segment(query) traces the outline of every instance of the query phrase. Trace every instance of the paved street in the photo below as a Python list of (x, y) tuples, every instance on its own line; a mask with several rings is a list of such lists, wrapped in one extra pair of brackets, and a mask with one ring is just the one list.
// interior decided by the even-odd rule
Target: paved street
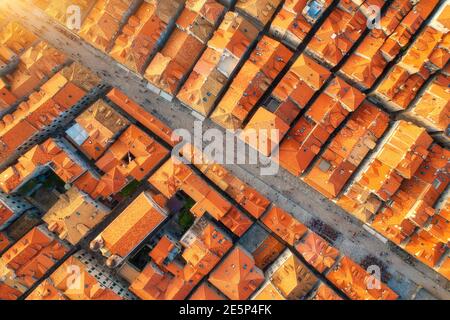
[[(450, 299), (449, 282), (433, 270), (418, 261), (414, 261), (410, 264), (404, 261), (406, 254), (399, 249), (386, 244), (362, 228), (361, 222), (348, 214), (295, 177), (283, 170), (276, 176), (260, 176), (258, 167), (243, 165), (224, 165), (242, 180), (254, 187), (277, 205), (292, 213), (301, 221), (309, 225), (313, 219), (319, 219), (333, 228), (341, 234), (335, 243), (344, 254), (359, 262), (366, 256), (371, 255), (385, 262), (387, 270), (394, 278), (398, 280), (398, 284), (390, 285), (404, 298), (409, 297), (416, 289), (416, 285), (424, 288), (437, 298), (444, 299)], [(146, 81), (132, 73), (127, 71), (108, 56), (95, 49), (58, 25), (39, 10), (17, 6), (13, 9), (26, 27), (32, 30), (55, 47), (63, 51), (76, 61), (95, 71), (108, 83), (122, 90), (130, 97), (143, 106), (146, 110), (164, 121), (174, 129), (181, 127), (193, 132), (193, 124), (196, 118), (188, 110), (177, 102), (170, 103), (150, 92), (146, 87)], [(211, 128), (222, 129), (210, 121), (205, 120), (205, 129)]]

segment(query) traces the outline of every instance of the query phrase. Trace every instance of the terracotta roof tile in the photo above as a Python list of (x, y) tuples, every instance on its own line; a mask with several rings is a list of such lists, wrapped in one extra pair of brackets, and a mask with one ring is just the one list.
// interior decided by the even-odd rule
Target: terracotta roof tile
[[(144, 73), (148, 57), (157, 47), (158, 40), (167, 27), (167, 23), (161, 13), (161, 9), (166, 1), (159, 1), (153, 0), (142, 3), (136, 12), (128, 20), (127, 25), (124, 26), (121, 33), (117, 38), (110, 54), (115, 59), (137, 73)], [(172, 14), (176, 13), (176, 5), (174, 1), (173, 10)]]
[(318, 279), (313, 274), (292, 252), (287, 249), (278, 259), (268, 271), (269, 277), (274, 286), (281, 292), (284, 297), (291, 300), (296, 299), (301, 299), (306, 296), (308, 292), (312, 289), (317, 282)]
[(297, 243), (296, 249), (305, 259), (305, 260), (317, 270), (322, 273), (326, 270), (332, 267), (336, 261), (339, 255), (339, 250), (333, 247), (322, 238), (315, 233), (311, 232), (306, 235), (298, 245)]
[(271, 281), (266, 281), (262, 286), (254, 295), (251, 300), (286, 300), (279, 290), (275, 287)]
[[(76, 257), (72, 256), (67, 260), (29, 295), (26, 299), (29, 300), (122, 300), (122, 297), (112, 290), (104, 286), (100, 281), (90, 274), (86, 265)], [(80, 273), (75, 279), (70, 282), (73, 275), (67, 271), (76, 269)]]
[(97, 242), (101, 251), (106, 257), (117, 256), (120, 258), (124, 258), (146, 237), (151, 233), (167, 218), (167, 214), (164, 208), (167, 200), (161, 196), (154, 196), (147, 192), (143, 192), (107, 227), (103, 230), (101, 234), (91, 243), (91, 247), (97, 248)]
[(270, 20), (281, 2), (281, 0), (252, 0), (248, 1), (244, 0), (238, 0), (236, 4), (236, 10), (252, 18), (261, 26), (265, 26)]
[(50, 231), (56, 233), (61, 239), (66, 240), (72, 244), (75, 245), (108, 215), (110, 210), (106, 207), (90, 199), (85, 193), (81, 192), (75, 188), (72, 188), (61, 197), (44, 216), (43, 219), (47, 224)]
[(317, 21), (322, 15), (327, 8), (331, 5), (332, 1), (328, 0), (322, 1), (293, 0), (284, 2), (283, 6), (274, 19), (271, 26), (271, 30), (278, 38), (292, 47), (297, 47), (310, 31)]
[(312, 169), (304, 178), (305, 182), (326, 196), (331, 199), (335, 198), (340, 192), (354, 171), (360, 164), (370, 150), (375, 148), (377, 141), (388, 127), (389, 116), (371, 104), (366, 102), (351, 115), (349, 120), (344, 127), (335, 137), (327, 149), (317, 161)]
[(102, 51), (106, 51), (112, 43), (114, 37), (119, 30), (120, 25), (120, 21), (133, 2), (130, 0), (99, 0), (89, 13), (79, 31), (79, 35), (84, 39), (89, 42)]
[(382, 282), (381, 284), (381, 289), (369, 289), (367, 283), (369, 275), (364, 269), (347, 257), (344, 257), (339, 263), (337, 267), (328, 274), (327, 278), (340, 289), (350, 298), (353, 300), (396, 300), (399, 296)]
[(261, 220), (266, 226), (290, 245), (294, 245), (307, 231), (307, 227), (298, 221), (291, 215), (282, 209), (277, 207), (273, 207), (267, 214), (263, 216)]
[(342, 300), (342, 298), (338, 295), (330, 288), (326, 285), (322, 283), (317, 290), (313, 298), (315, 300)]
[(264, 276), (262, 271), (254, 265), (253, 257), (241, 247), (237, 246), (233, 250), (221, 263), (213, 272), (209, 277), (209, 281), (230, 299), (235, 300), (243, 300), (248, 298), (264, 280)]
[(216, 289), (206, 282), (204, 282), (198, 287), (192, 295), (191, 294), (190, 300), (204, 300), (202, 301), (209, 300), (226, 300), (226, 298)]
[(18, 286), (22, 286), (29, 288), (37, 281), (60, 259), (69, 251), (69, 248), (58, 241), (42, 226), (33, 229), (29, 232), (11, 247), (1, 256), (0, 260), (7, 268), (13, 272), (15, 276), (14, 281)]
[(240, 129), (248, 114), (255, 108), (257, 103), (272, 82), (282, 70), (287, 62), (291, 58), (292, 54), (287, 48), (278, 42), (266, 36), (264, 36), (234, 79), (230, 87), (211, 116), (212, 120), (227, 129), (233, 131)]

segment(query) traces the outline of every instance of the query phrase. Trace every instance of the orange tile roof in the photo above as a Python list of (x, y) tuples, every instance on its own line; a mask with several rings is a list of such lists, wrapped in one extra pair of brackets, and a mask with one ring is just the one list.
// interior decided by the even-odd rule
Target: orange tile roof
[(450, 199), (448, 198), (444, 199), (443, 200), (443, 201), (438, 204), (437, 209), (437, 213), (441, 216), (448, 220), (450, 220)]
[(306, 226), (301, 223), (297, 220), (290, 214), (282, 209), (277, 207), (273, 207), (267, 214), (262, 217), (261, 221), (271, 230), (290, 245), (294, 245), (306, 232), (308, 230)]
[[(179, 190), (184, 187), (186, 179), (193, 174), (192, 170), (186, 165), (172, 158), (167, 161), (149, 178), (149, 182), (163, 194), (168, 198), (172, 198), (176, 193)], [(197, 186), (193, 186), (204, 190), (205, 188), (204, 184)], [(196, 195), (197, 193), (190, 192), (191, 195)]]
[(198, 273), (194, 273), (190, 279), (186, 279), (185, 271), (182, 267), (172, 263), (166, 266), (169, 270), (171, 266), (175, 266), (175, 272), (172, 271), (166, 272), (161, 269), (152, 261), (151, 261), (133, 282), (129, 289), (139, 297), (145, 300), (184, 300), (199, 282), (203, 276)]
[(10, 21), (6, 26), (2, 26), (0, 33), (0, 44), (7, 47), (15, 53), (20, 54), (32, 45), (38, 38), (38, 37), (24, 27), (17, 21)]
[(151, 83), (160, 89), (171, 95), (176, 95), (180, 88), (183, 79), (195, 64), (200, 56), (204, 48), (204, 44), (192, 35), (176, 27), (162, 50), (156, 54), (145, 72), (145, 78)]
[(286, 123), (275, 114), (263, 107), (259, 107), (256, 112), (251, 118), (243, 130), (240, 134), (240, 138), (252, 147), (266, 156), (270, 156), (274, 150), (278, 147), (280, 142), (283, 138), (289, 129), (289, 124)]
[(271, 26), (271, 31), (279, 38), (293, 47), (297, 47), (305, 38), (311, 30), (314, 25), (324, 12), (331, 4), (332, 0), (316, 1), (315, 3), (319, 12), (318, 14), (311, 15), (309, 10), (310, 10), (309, 2), (305, 0), (289, 0), (284, 2), (283, 6), (274, 19)]
[(232, 251), (212, 273), (209, 277), (209, 281), (230, 299), (235, 300), (244, 300), (250, 297), (250, 296), (264, 280), (264, 275), (262, 271), (255, 266), (253, 257), (241, 247), (237, 246)]
[(282, 253), (285, 248), (285, 246), (271, 235), (267, 234), (267, 236), (258, 246), (252, 253), (255, 260), (255, 265), (261, 269), (265, 269), (269, 265)]
[(195, 291), (188, 300), (201, 300), (205, 301), (218, 300), (226, 300), (226, 298), (216, 289), (206, 282), (203, 282)]
[(233, 80), (231, 85), (214, 111), (211, 116), (212, 120), (221, 126), (231, 131), (235, 131), (241, 128), (244, 121), (250, 112), (255, 106), (260, 98), (268, 87), (268, 82), (270, 82), (263, 73), (260, 73), (257, 66), (247, 61)]
[(218, 164), (195, 164), (203, 173), (207, 177), (236, 201), (255, 218), (259, 218), (271, 202), (257, 191), (257, 190), (240, 180), (222, 166)]
[(387, 75), (376, 89), (375, 94), (385, 102), (385, 103), (391, 110), (396, 111), (405, 110), (418, 90), (425, 83), (425, 79), (429, 77), (429, 72), (425, 69), (420, 70), (425, 75), (415, 74), (410, 75), (406, 70), (396, 65)]
[(97, 48), (103, 51), (107, 51), (112, 44), (112, 42), (116, 34), (119, 30), (121, 20), (126, 12), (132, 4), (132, 0), (99, 0), (89, 13), (79, 31), (79, 35), (84, 39), (92, 44)]
[[(361, 30), (366, 29), (366, 19), (359, 6), (353, 6), (347, 8), (345, 11), (341, 8), (335, 8), (320, 27), (307, 46), (307, 51), (313, 53), (330, 66), (336, 66), (348, 52), (361, 35)], [(340, 1), (340, 4), (344, 4), (347, 1)]]
[(255, 40), (258, 33), (255, 27), (238, 14), (230, 11), (226, 13), (223, 21), (208, 43), (208, 47), (194, 67), (192, 72), (177, 96), (182, 103), (206, 116), (212, 109), (216, 102), (220, 93), (228, 81), (229, 78), (248, 49), (251, 43)]
[[(228, 11), (225, 15), (223, 20), (211, 39), (208, 43), (208, 47), (220, 52), (228, 53), (237, 58), (243, 57), (249, 46), (256, 38), (258, 34), (257, 28), (242, 16), (237, 13), (230, 11)], [(230, 74), (230, 70), (226, 69), (224, 70), (229, 74)]]
[(75, 183), (77, 187), (86, 192), (94, 199), (103, 198), (107, 198), (113, 195), (118, 193), (131, 182), (130, 177), (125, 175), (119, 168), (115, 167), (105, 174), (103, 176), (99, 177), (90, 172), (83, 174)]
[(354, 171), (360, 164), (369, 151), (375, 147), (377, 141), (383, 134), (388, 127), (389, 119), (386, 113), (383, 112), (370, 103), (366, 102), (353, 113), (343, 129), (334, 138), (329, 147), (315, 164), (311, 171), (304, 178), (305, 182), (326, 196), (331, 199), (335, 198), (340, 192)]
[(320, 65), (307, 55), (302, 53), (297, 59), (283, 78), (274, 90), (272, 94), (277, 100), (282, 101), (289, 99), (293, 101), (300, 109), (304, 108), (308, 101), (313, 97), (314, 93), (322, 87), (331, 74), (328, 70)]
[[(445, 40), (444, 35), (441, 31), (435, 29), (429, 26), (427, 26), (422, 34), (419, 35), (413, 45), (402, 58), (403, 59), (399, 62), (399, 66), (405, 68), (410, 74), (420, 72), (420, 70), (423, 66), (428, 61), (439, 45), (441, 41)], [(444, 67), (447, 60), (448, 62), (448, 54), (447, 58), (444, 62)]]
[(270, 20), (281, 2), (281, 0), (249, 0), (251, 1), (243, 0), (238, 0), (236, 4), (236, 10), (245, 14), (251, 17), (262, 26), (266, 25)]
[(281, 166), (297, 176), (304, 172), (315, 156), (320, 152), (321, 148), (331, 135), (345, 119), (349, 113), (353, 111), (359, 107), (363, 101), (365, 96), (358, 90), (348, 84), (340, 78), (334, 78), (326, 89), (317, 99), (303, 117), (292, 127), (285, 140), (281, 143), (279, 153), (279, 158)]
[(447, 27), (448, 29), (449, 21), (450, 6), (447, 2), (445, 5), (440, 8), (437, 14), (437, 17), (435, 17), (435, 21), (433, 21), (433, 24), (434, 26), (442, 28), (443, 27)]
[[(40, 284), (26, 299), (29, 300), (111, 300), (122, 300), (122, 297), (112, 290), (106, 287), (88, 271), (88, 267), (76, 257), (73, 256), (68, 259), (59, 267), (50, 276), (45, 282)], [(80, 273), (74, 276), (70, 272), (70, 270), (76, 270)]]
[[(98, 100), (90, 107), (75, 119), (77, 126), (77, 132), (79, 127), (81, 127), (87, 137), (80, 142), (75, 141), (79, 148), (92, 159), (96, 160), (104, 153), (109, 145), (119, 133), (121, 133), (129, 124), (128, 120), (127, 120), (119, 114), (110, 106), (102, 100)], [(72, 138), (74, 136), (68, 135)]]
[(107, 227), (101, 233), (91, 244), (91, 248), (100, 249), (103, 255), (109, 257), (124, 258), (151, 233), (167, 218), (167, 214), (165, 210), (165, 206), (167, 199), (160, 195), (154, 196), (147, 192), (143, 192)]
[(60, 239), (66, 240), (74, 246), (108, 215), (110, 211), (107, 207), (91, 199), (84, 193), (75, 188), (71, 188), (62, 196), (42, 218), (47, 223), (49, 231), (56, 233)]
[(388, 200), (398, 189), (402, 180), (411, 178), (420, 166), (429, 153), (427, 149), (431, 146), (433, 140), (423, 129), (405, 121), (399, 121), (395, 126), (374, 156), (372, 161), (368, 165), (356, 179), (355, 181), (375, 194), (383, 200)]
[(162, 267), (165, 259), (167, 258), (169, 254), (176, 246), (176, 244), (171, 237), (164, 235), (158, 242), (149, 254), (149, 255), (152, 259), (158, 266)]
[(78, 6), (83, 17), (88, 11), (90, 7), (93, 3), (89, 0), (60, 0), (56, 3), (50, 0), (32, 0), (33, 4), (37, 6), (43, 10), (47, 14), (63, 24), (67, 23), (67, 16), (68, 8), (72, 5)]
[(194, 199), (198, 199), (197, 203), (191, 210), (195, 216), (200, 217), (207, 212), (211, 215), (218, 220), (220, 220), (232, 209), (232, 205), (211, 187), (203, 180), (199, 176), (191, 176), (186, 179), (186, 183), (181, 190), (185, 192)]
[(20, 56), (18, 66), (12, 73), (8, 74), (5, 78), (9, 85), (11, 93), (18, 97), (26, 97), (34, 91), (36, 87), (39, 87), (42, 83), (44, 81), (53, 74), (54, 70), (61, 66), (67, 59), (65, 55), (61, 52), (48, 45), (45, 41), (41, 41), (29, 48)]
[(47, 279), (42, 282), (27, 296), (25, 300), (35, 300), (33, 301), (40, 300), (54, 301), (58, 300), (62, 301), (63, 300), (69, 300), (65, 297), (63, 293), (55, 287), (50, 279)]
[(217, 66), (221, 59), (220, 53), (210, 48), (207, 48), (195, 66), (192, 72), (177, 96), (182, 103), (194, 109), (204, 115), (208, 114), (216, 101), (219, 94), (227, 81), (227, 77), (217, 70)]
[(33, 229), (18, 241), (1, 256), (0, 260), (14, 275), (14, 281), (19, 285), (29, 288), (37, 281), (60, 259), (70, 250), (67, 247), (55, 239), (44, 227), (40, 226)]
[(327, 301), (334, 300), (344, 300), (330, 288), (326, 285), (322, 283), (321, 283), (315, 294), (313, 298), (315, 300), (329, 300)]
[(220, 221), (237, 236), (240, 237), (250, 228), (253, 223), (251, 219), (238, 209), (233, 207)]
[(348, 114), (355, 110), (347, 110), (338, 102), (340, 101), (335, 100), (326, 94), (321, 94), (314, 102), (311, 107), (307, 112), (305, 116), (313, 120), (314, 122), (322, 124), (325, 130), (329, 133), (333, 133), (336, 128), (343, 122)]
[(10, 90), (7, 87), (7, 85), (3, 79), (0, 79), (0, 110), (6, 110), (17, 101), (17, 97), (12, 94)]
[[(152, 0), (143, 2), (135, 13), (129, 18), (127, 23), (123, 28), (120, 35), (116, 39), (114, 46), (109, 54), (115, 59), (137, 73), (144, 73), (148, 56), (156, 49), (158, 40), (167, 26), (167, 22), (165, 18), (160, 12), (161, 8), (165, 5), (160, 1)], [(173, 6), (175, 10), (176, 5)]]
[[(429, 16), (439, 1), (435, 0), (429, 1), (420, 1), (413, 6), (410, 1), (401, 0), (397, 0), (390, 6), (380, 22), (383, 29), (383, 33), (373, 29), (371, 33), (363, 42), (343, 68), (342, 71), (364, 85), (365, 88), (370, 88), (386, 66), (389, 61), (392, 61), (409, 42), (420, 26)], [(370, 42), (375, 37), (378, 44), (371, 49), (367, 49), (366, 43)]]
[(5, 301), (12, 300), (16, 300), (23, 294), (20, 291), (1, 282), (0, 283), (0, 300), (7, 300)]
[[(63, 150), (55, 155), (52, 159), (51, 166), (54, 172), (58, 175), (60, 179), (67, 183), (71, 183), (83, 174), (86, 170), (82, 163), (79, 162), (78, 158), (73, 157), (70, 153)], [(50, 144), (53, 143), (57, 143), (57, 141), (48, 140), (46, 143)]]
[(432, 219), (429, 226), (424, 230), (426, 230), (435, 238), (442, 242), (443, 243), (448, 245), (450, 242), (450, 222), (446, 219), (439, 215), (435, 215)]
[(180, 241), (186, 248), (190, 247), (192, 243), (197, 242), (201, 243), (210, 251), (214, 254), (219, 257), (223, 257), (229, 250), (232, 246), (232, 241), (224, 231), (214, 223), (208, 219), (204, 217), (197, 219), (193, 226), (188, 230)]
[(393, 60), (408, 43), (424, 21), (431, 13), (434, 8), (438, 4), (437, 0), (419, 2), (415, 5), (406, 0), (395, 0), (388, 8), (380, 22), (382, 29), (373, 29), (363, 41), (345, 64), (341, 70), (346, 75), (356, 81), (365, 88), (371, 88), (389, 62)]
[(275, 262), (273, 267), (270, 267), (269, 273), (269, 277), (274, 286), (281, 292), (284, 297), (290, 300), (303, 298), (314, 286), (318, 280), (308, 268), (307, 268), (288, 248), (276, 262)]
[(448, 124), (448, 120), (450, 116), (450, 93), (448, 89), (450, 85), (450, 79), (445, 74), (439, 74), (426, 88), (425, 92), (420, 97), (410, 110), (407, 110), (405, 114), (409, 118), (411, 118), (417, 121), (423, 125), (428, 129), (434, 131), (446, 131)]
[(122, 175), (126, 177), (130, 176), (139, 181), (143, 179), (151, 170), (155, 168), (168, 153), (168, 150), (146, 134), (135, 125), (131, 125), (120, 135), (116, 142), (112, 144), (106, 152), (96, 163), (98, 168), (107, 173), (112, 174), (115, 169), (119, 170)]
[[(14, 63), (14, 59), (17, 59), (17, 55), (9, 48), (5, 46), (0, 44), (0, 66), (2, 69), (6, 67), (7, 66), (12, 66), (12, 63)], [(10, 72), (10, 70), (6, 70), (9, 72)]]
[[(73, 186), (86, 193), (93, 199), (97, 199), (98, 195), (99, 194), (95, 195), (97, 186), (98, 186), (100, 179), (100, 177), (94, 173), (90, 171), (88, 171), (83, 174), (75, 181), (74, 180)], [(108, 196), (107, 194), (106, 197)]]
[[(406, 109), (416, 96), (420, 88), (430, 75), (430, 72), (434, 72), (445, 67), (446, 64), (450, 58), (450, 54), (446, 48), (448, 47), (447, 43), (449, 38), (448, 33), (448, 26), (444, 27), (439, 21), (440, 17), (445, 17), (449, 7), (448, 4), (444, 4), (423, 31), (414, 40), (413, 44), (403, 56), (398, 64), (390, 70), (388, 74), (376, 89), (375, 94), (387, 104), (387, 106), (396, 111)], [(434, 1), (427, 4), (431, 7), (420, 7), (421, 14), (427, 15), (432, 9)]]
[(13, 112), (4, 116), (0, 121), (0, 140), (3, 146), (0, 152), (0, 158), (5, 159), (10, 156), (11, 152), (25, 142), (36, 133), (52, 123), (55, 119), (81, 99), (85, 92), (81, 89), (71, 83), (60, 74), (56, 74), (41, 87), (39, 92), (32, 93), (28, 100), (20, 104), (18, 108)]
[(335, 100), (339, 102), (344, 109), (350, 112), (355, 111), (363, 102), (365, 98), (365, 94), (360, 91), (356, 88), (348, 83), (340, 77), (336, 77), (331, 80), (324, 92)]
[(211, 116), (211, 119), (218, 124), (229, 130), (234, 131), (240, 128), (250, 112), (251, 112), (270, 84), (283, 69), (286, 64), (292, 56), (292, 52), (287, 49), (284, 45), (264, 35), (250, 57), (236, 76), (224, 96)]
[(199, 176), (194, 173), (188, 166), (180, 162), (175, 159), (171, 158), (157, 170), (149, 180), (149, 182), (168, 198), (173, 197), (178, 191), (182, 190), (197, 203), (191, 208), (191, 212), (197, 217), (201, 217), (207, 212), (213, 217), (226, 225), (231, 231), (240, 236), (249, 228), (252, 223), (250, 219), (237, 209), (210, 186)]
[(384, 59), (380, 51), (385, 39), (384, 34), (380, 33), (377, 34), (373, 33), (366, 37), (355, 52), (346, 62), (342, 68), (341, 72), (359, 84), (365, 89), (369, 89), (382, 74), (384, 69), (387, 65), (388, 62)]
[(74, 84), (86, 92), (90, 91), (100, 84), (102, 80), (92, 71), (81, 64), (77, 62), (73, 62), (68, 66), (62, 69), (59, 73), (63, 76), (70, 82)]
[(4, 232), (0, 232), (0, 252), (7, 248), (11, 243), (10, 239), (8, 237)]
[(382, 204), (381, 200), (373, 194), (368, 192), (361, 187), (357, 184), (353, 184), (350, 188), (345, 191), (345, 194), (341, 195), (339, 199), (337, 200), (337, 204), (349, 213), (361, 220), (367, 222), (374, 214), (378, 212)]
[(36, 146), (19, 158), (17, 162), (2, 172), (0, 176), (0, 186), (4, 192), (9, 193), (13, 191), (29, 178), (39, 169), (46, 165), (50, 165), (50, 167), (61, 179), (67, 183), (71, 183), (83, 174), (86, 170), (79, 161), (79, 160), (65, 150), (66, 146), (63, 140), (58, 140), (50, 139)]
[(217, 264), (224, 255), (232, 246), (231, 240), (216, 226), (212, 222), (205, 218), (200, 218), (195, 223), (186, 233), (179, 242), (186, 248), (182, 254), (185, 264), (183, 265), (173, 259), (174, 254), (178, 254), (181, 250), (180, 246), (170, 238), (165, 236), (161, 239), (151, 252), (150, 255), (153, 261), (160, 267), (162, 271), (170, 274), (167, 288), (165, 290), (165, 299), (184, 299), (189, 293)]
[(196, 284), (199, 280), (195, 282), (187, 281), (180, 277), (175, 277), (169, 284), (166, 294), (166, 299), (173, 300), (182, 300), (186, 299), (189, 294), (195, 286)]
[(107, 95), (109, 99), (130, 115), (137, 120), (147, 128), (162, 139), (167, 143), (173, 147), (178, 143), (180, 139), (174, 135), (172, 129), (160, 120), (144, 110), (144, 108), (140, 106), (135, 102), (128, 97), (121, 91), (114, 87)]
[(335, 268), (326, 276), (334, 285), (340, 289), (352, 300), (395, 300), (398, 298), (397, 294), (383, 283), (381, 283), (381, 289), (369, 289), (367, 285), (368, 278), (370, 275), (360, 266), (347, 257), (344, 257)]
[[(397, 201), (400, 199), (399, 204), (396, 202), (393, 203), (392, 207), (389, 207), (381, 211), (375, 218), (371, 225), (376, 230), (395, 243), (399, 244), (403, 241), (409, 236), (411, 236), (416, 228), (412, 221), (406, 218), (406, 216), (409, 212), (408, 209), (403, 211), (401, 207), (397, 206), (400, 204), (405, 205), (411, 209), (411, 197), (405, 202), (401, 197), (404, 191), (400, 191), (397, 195), (393, 197), (393, 201)], [(429, 212), (427, 209), (425, 212)]]
[(0, 185), (3, 191), (7, 193), (11, 193), (15, 189), (40, 166), (49, 163), (51, 159), (50, 159), (49, 155), (44, 148), (43, 145), (38, 145), (25, 154), (25, 155), (18, 159), (18, 163), (10, 167), (3, 171), (0, 177)]
[(215, 0), (191, 0), (186, 2), (185, 8), (178, 18), (176, 23), (179, 28), (195, 37), (205, 44), (211, 37), (218, 22), (224, 11), (225, 7)]
[(131, 292), (132, 292), (140, 298), (146, 300), (165, 300), (165, 294), (168, 288), (170, 282), (173, 277), (170, 274), (166, 273), (159, 269), (157, 265), (152, 262), (151, 261), (133, 282), (129, 288)]
[(320, 151), (323, 144), (327, 141), (329, 134), (320, 124), (314, 124), (313, 121), (303, 116), (290, 130), (287, 135), (280, 145), (278, 156), (279, 160), (281, 166), (295, 176), (300, 176), (306, 169), (313, 159)]
[[(14, 212), (7, 207), (7, 206), (2, 203), (0, 203), (0, 226), (1, 226), (11, 218), (14, 214)], [(0, 239), (1, 237), (2, 241), (0, 241), (0, 247), (5, 246), (8, 244), (5, 242), (6, 238), (4, 238), (3, 234), (0, 233)]]
[(444, 261), (441, 265), (438, 270), (440, 274), (441, 274), (449, 280), (450, 280), (450, 257), (446, 257)]
[(251, 300), (286, 300), (279, 290), (275, 287), (271, 281), (266, 281), (262, 286), (254, 295)]
[(431, 267), (435, 267), (437, 263), (444, 253), (445, 252), (445, 248), (443, 243), (434, 237), (428, 232), (424, 230), (422, 230), (412, 236), (410, 242), (405, 246), (405, 250), (413, 256), (425, 264)]
[(437, 145), (433, 145), (428, 156), (416, 172), (413, 178), (408, 180), (404, 180), (398, 191), (386, 205), (386, 208), (376, 216), (372, 223), (372, 227), (396, 243), (400, 243), (413, 233), (416, 227), (423, 228), (430, 217), (434, 215), (436, 211), (432, 208), (449, 183), (450, 179), (445, 172), (450, 156), (450, 152)]
[[(338, 202), (341, 205), (346, 209), (364, 220), (368, 219), (372, 214), (376, 213), (380, 205), (379, 200), (375, 200), (374, 196), (383, 201), (392, 199), (404, 180), (412, 177), (417, 171), (423, 163), (429, 153), (428, 147), (431, 145), (432, 140), (424, 130), (411, 124), (402, 121), (396, 124), (371, 161), (356, 178), (354, 182)], [(393, 217), (389, 210), (386, 216), (380, 216), (389, 219)], [(381, 230), (386, 228), (380, 225)]]
[(300, 243), (296, 245), (296, 250), (304, 257), (307, 262), (311, 265), (318, 271), (322, 273), (326, 270), (332, 267), (336, 261), (339, 255), (339, 250), (330, 245), (330, 244), (321, 237), (315, 233), (311, 232), (307, 234), (307, 236), (302, 239)]
[(275, 114), (288, 124), (291, 125), (300, 113), (300, 109), (292, 100), (288, 100), (283, 102), (278, 106), (274, 112)]
[(207, 275), (219, 262), (221, 257), (218, 256), (208, 249), (206, 245), (202, 242), (197, 240), (193, 242), (190, 246), (186, 248), (182, 255), (187, 263), (183, 270), (185, 279), (198, 279), (203, 277)]

